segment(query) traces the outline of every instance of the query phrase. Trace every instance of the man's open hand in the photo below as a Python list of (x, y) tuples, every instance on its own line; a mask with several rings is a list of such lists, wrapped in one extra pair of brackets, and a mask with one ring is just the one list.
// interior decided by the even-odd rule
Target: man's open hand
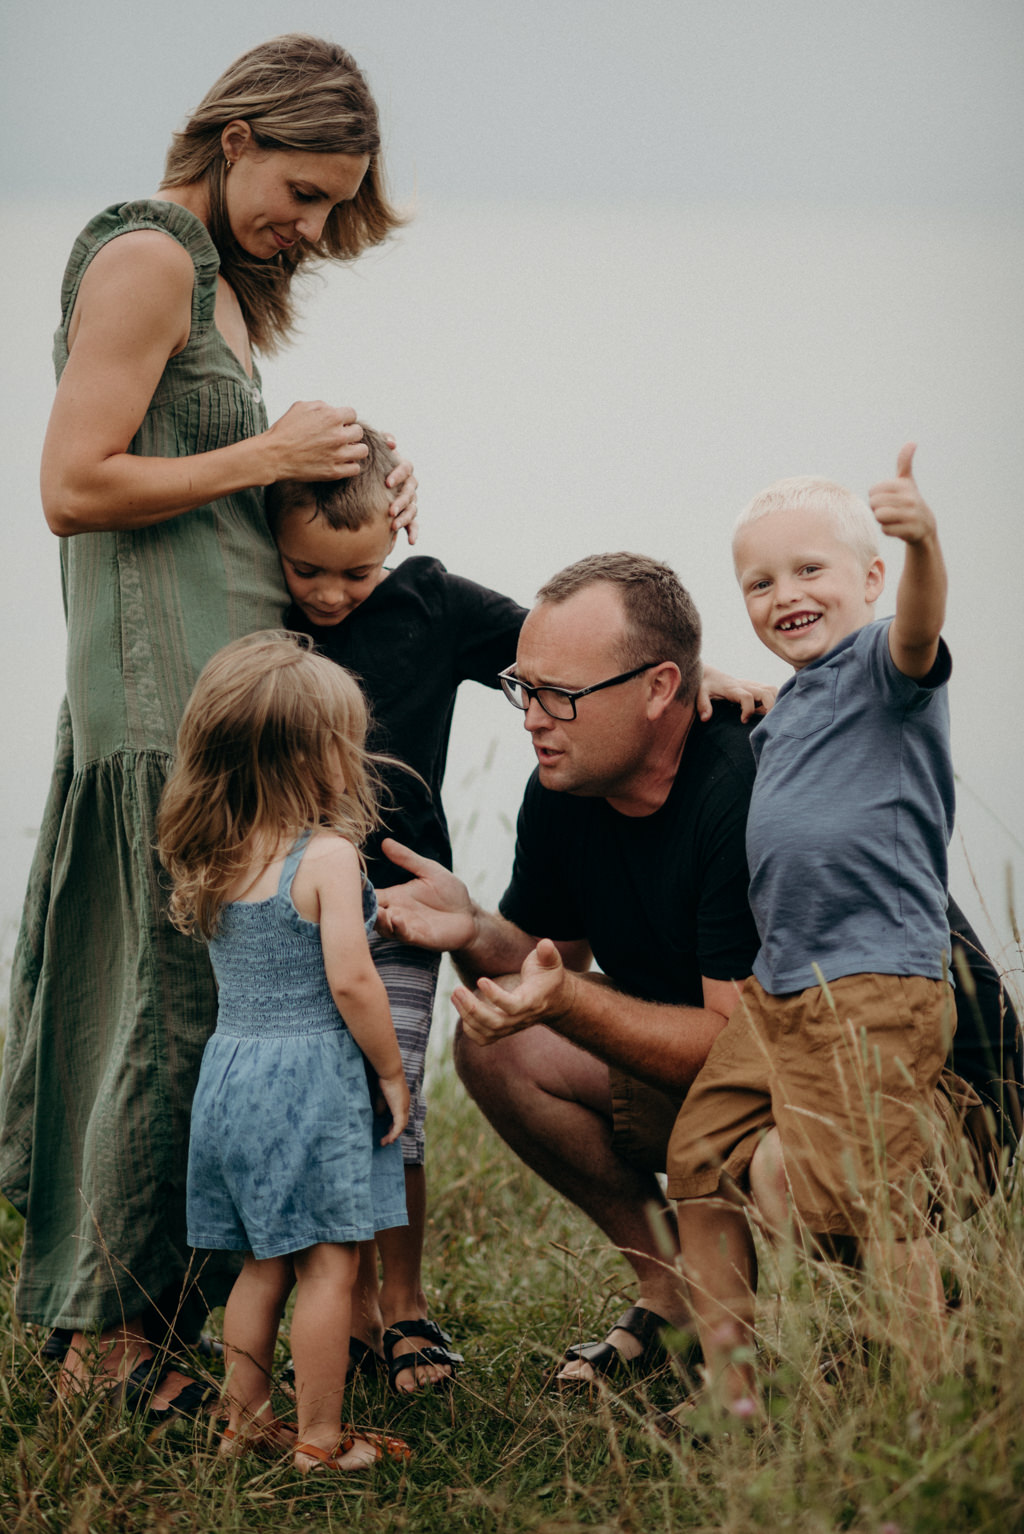
[(453, 952), (469, 948), (476, 934), (475, 907), (463, 882), (441, 864), (421, 856), (389, 837), (381, 846), (388, 859), (414, 876), (410, 881), (377, 891), (379, 911), (377, 929), (380, 934), (432, 951)]
[(453, 993), (452, 999), (469, 1037), (478, 1045), (487, 1045), (532, 1026), (557, 1022), (571, 1006), (577, 980), (574, 972), (566, 969), (556, 945), (548, 939), (542, 939), (525, 960), (518, 976), (510, 976), (501, 981), (481, 977), (475, 990), (460, 986)]

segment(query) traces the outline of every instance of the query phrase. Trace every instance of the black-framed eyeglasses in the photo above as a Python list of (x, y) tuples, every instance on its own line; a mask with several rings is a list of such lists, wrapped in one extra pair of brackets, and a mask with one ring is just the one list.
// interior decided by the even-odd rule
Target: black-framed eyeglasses
[(555, 719), (563, 721), (573, 721), (577, 718), (576, 705), (578, 699), (601, 690), (618, 685), (636, 677), (660, 663), (648, 662), (631, 670), (591, 686), (574, 690), (556, 686), (534, 686), (526, 683), (514, 674), (514, 667), (499, 673), (499, 680), (505, 696), (512, 705), (525, 713), (534, 698), (546, 714)]

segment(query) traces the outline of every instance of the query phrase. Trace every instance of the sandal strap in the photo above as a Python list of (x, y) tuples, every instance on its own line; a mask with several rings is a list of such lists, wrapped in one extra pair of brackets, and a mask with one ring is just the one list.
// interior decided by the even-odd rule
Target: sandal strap
[(413, 1337), (425, 1337), (430, 1343), (443, 1347), (449, 1347), (452, 1341), (452, 1336), (433, 1321), (428, 1319), (415, 1319), (397, 1322), (385, 1329), (383, 1340), (385, 1355), (389, 1357), (397, 1339), (407, 1339)]
[(669, 1327), (667, 1320), (658, 1314), (644, 1307), (635, 1305), (628, 1308), (613, 1324), (611, 1330), (620, 1329), (635, 1337), (645, 1347), (659, 1338), (662, 1331)]
[(347, 1380), (359, 1374), (369, 1378), (375, 1377), (383, 1371), (386, 1362), (375, 1349), (358, 1337), (352, 1336), (349, 1341), (349, 1360), (346, 1376)]
[(136, 1411), (148, 1406), (152, 1398), (158, 1391), (170, 1370), (170, 1362), (158, 1355), (154, 1356), (139, 1363), (124, 1380), (120, 1388), (121, 1403), (131, 1411)]
[[(431, 1345), (427, 1347), (396, 1355), (392, 1353), (388, 1355), (387, 1366), (388, 1379), (392, 1387), (396, 1386), (398, 1374), (410, 1369), (414, 1370), (428, 1364), (449, 1368), (454, 1372), (464, 1361), (463, 1355), (443, 1347)], [(451, 1380), (443, 1379), (431, 1383), (441, 1386), (449, 1384)]]
[(374, 1449), (377, 1460), (384, 1458), (407, 1461), (412, 1459), (412, 1450), (406, 1441), (400, 1437), (377, 1430), (345, 1424), (342, 1429), (343, 1435), (342, 1445), (339, 1453), (347, 1452), (358, 1441), (370, 1444)]
[(565, 1361), (581, 1361), (587, 1363), (595, 1372), (605, 1376), (611, 1375), (626, 1363), (623, 1357), (613, 1345), (603, 1340), (589, 1343), (572, 1345), (565, 1350), (564, 1357)]
[[(597, 1375), (610, 1380), (620, 1374), (635, 1375), (648, 1371), (663, 1359), (665, 1351), (660, 1332), (670, 1324), (660, 1315), (641, 1306), (631, 1306), (609, 1327), (609, 1333), (620, 1329), (635, 1338), (641, 1345), (640, 1354), (628, 1359), (608, 1340), (573, 1345), (565, 1350), (564, 1361), (584, 1361)], [(572, 1386), (574, 1382), (571, 1378), (561, 1383)]]
[(340, 1445), (332, 1452), (327, 1451), (316, 1445), (307, 1443), (295, 1443), (293, 1454), (302, 1454), (316, 1459), (333, 1468), (336, 1464), (336, 1457), (340, 1452), (345, 1452), (350, 1445), (349, 1440), (343, 1439)]

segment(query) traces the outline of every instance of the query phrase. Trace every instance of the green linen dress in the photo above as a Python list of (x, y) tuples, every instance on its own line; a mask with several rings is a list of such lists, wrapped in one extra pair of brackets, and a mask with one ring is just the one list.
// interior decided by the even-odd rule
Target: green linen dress
[[(203, 663), (226, 642), (257, 629), (281, 626), (285, 595), (274, 546), (264, 522), (262, 490), (253, 488), (142, 530), (82, 533), (61, 541), (61, 564), (68, 633), (67, 696), (59, 717), (54, 775), (37, 847), (13, 966), (11, 1014), (0, 1088), (0, 1188), (27, 1220), (17, 1292), (17, 1313), (28, 1321), (71, 1328), (108, 1327), (180, 1287), (189, 1265), (184, 1211), (189, 1112), (203, 1048), (216, 1022), (216, 995), (205, 945), (176, 933), (165, 917), (167, 882), (155, 855), (155, 816), (185, 703)], [(195, 268), (190, 337), (184, 350), (169, 361), (129, 451), (171, 458), (220, 448), (266, 428), (258, 375), (250, 378), (213, 323), (220, 258), (197, 217), (175, 204), (146, 200), (110, 207), (90, 223), (74, 245), (62, 288), (62, 322), (53, 346), (57, 377), (68, 359), (67, 328), (88, 262), (109, 240), (134, 230), (163, 230), (190, 252)], [(203, 1274), (203, 1292), (210, 1304), (222, 1301), (230, 1268)]]

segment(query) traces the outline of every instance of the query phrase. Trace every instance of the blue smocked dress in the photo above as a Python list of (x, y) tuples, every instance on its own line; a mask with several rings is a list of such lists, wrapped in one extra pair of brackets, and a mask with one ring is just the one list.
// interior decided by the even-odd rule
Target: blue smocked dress
[[(327, 981), (318, 925), (299, 916), (291, 897), (292, 882), (312, 832), (305, 832), (286, 858), (276, 896), (260, 902), (233, 902), (224, 907), (210, 953), (219, 988), (218, 1026), (206, 1045), (192, 1111), (187, 1190), (187, 1224), (189, 1245), (204, 1250), (248, 1250), (261, 1259), (289, 1254), (318, 1243), (348, 1243), (372, 1238), (378, 1230), (406, 1224), (401, 1144), (379, 1145), (388, 1121), (374, 1117), (363, 1057), (336, 1007)], [(367, 933), (374, 927), (377, 905), (372, 885), (365, 883), (363, 905)]]

